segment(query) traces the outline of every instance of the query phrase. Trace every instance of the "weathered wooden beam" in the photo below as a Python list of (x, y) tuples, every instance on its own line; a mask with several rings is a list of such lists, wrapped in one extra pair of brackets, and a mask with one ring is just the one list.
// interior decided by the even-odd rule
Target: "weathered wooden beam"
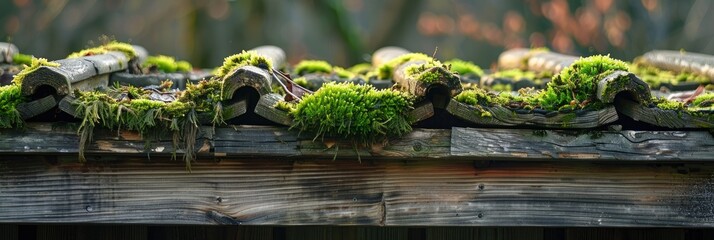
[(451, 136), (451, 155), (482, 159), (532, 159), (536, 160), (551, 159), (559, 159), (565, 161), (580, 159), (601, 160), (636, 161), (676, 161), (680, 162), (707, 161), (714, 159), (714, 136), (706, 131), (635, 131), (631, 130), (613, 131), (594, 131), (577, 133), (573, 131), (557, 130), (498, 129), (453, 128)]
[(623, 164), (584, 162), (527, 162), (499, 161), (488, 164), (477, 164), (468, 159), (449, 161), (434, 160), (374, 161), (359, 163), (355, 158), (333, 161), (328, 159), (304, 157), (293, 161), (270, 158), (252, 159), (228, 158), (224, 161), (200, 161), (194, 164), (191, 173), (186, 172), (182, 163), (158, 159), (149, 160), (124, 158), (120, 161), (98, 161), (82, 164), (71, 161), (5, 157), (0, 162), (0, 222), (25, 223), (111, 223), (287, 225), (369, 225), (392, 226), (442, 226), (649, 227), (714, 227), (714, 179), (711, 174), (714, 168), (711, 164), (682, 163), (676, 164)]
[(665, 110), (655, 107), (644, 106), (640, 103), (624, 98), (622, 99), (617, 99), (616, 105), (618, 112), (630, 117), (636, 121), (647, 123), (655, 126), (679, 129), (688, 128), (714, 128), (714, 118), (711, 117), (711, 113), (708, 113), (704, 116), (699, 116), (693, 115), (685, 111), (677, 110)]
[[(519, 111), (500, 106), (486, 107), (479, 108), (459, 102), (452, 98), (446, 108), (450, 114), (474, 124), (488, 126), (534, 126), (546, 128), (571, 128), (575, 129), (582, 128), (593, 128), (614, 122), (618, 119), (617, 111), (612, 105), (603, 109), (594, 111), (579, 110), (566, 113), (561, 113), (557, 111), (543, 112), (525, 110)], [(487, 111), (490, 115), (482, 115)]]
[[(399, 139), (391, 139), (386, 143), (367, 146), (348, 140), (322, 138), (314, 139), (313, 133), (290, 130), (286, 127), (256, 126), (237, 126), (214, 128), (205, 125), (200, 130), (195, 148), (201, 158), (248, 157), (301, 159), (305, 157), (316, 158), (335, 158), (390, 159), (394, 160), (438, 158), (447, 161), (465, 159), (484, 161), (499, 160), (541, 160), (557, 162), (580, 161), (659, 162), (681, 162), (714, 161), (714, 138), (708, 131), (634, 131), (630, 130), (614, 131), (591, 130), (587, 131), (561, 130), (502, 129), (474, 128), (430, 129), (417, 129)], [(79, 137), (76, 132), (77, 124), (47, 123), (30, 123), (23, 130), (0, 129), (0, 155), (65, 155), (74, 156), (78, 153)], [(170, 135), (146, 138), (133, 131), (96, 129), (93, 140), (87, 148), (85, 155), (98, 157), (115, 156), (139, 156), (160, 157), (171, 156), (174, 152)], [(184, 153), (180, 148), (177, 153)]]

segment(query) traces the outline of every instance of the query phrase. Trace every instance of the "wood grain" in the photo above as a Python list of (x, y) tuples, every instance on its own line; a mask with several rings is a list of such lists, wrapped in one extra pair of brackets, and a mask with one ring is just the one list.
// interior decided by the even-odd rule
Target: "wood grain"
[(525, 113), (518, 113), (513, 110), (501, 106), (483, 107), (483, 111), (489, 112), (491, 116), (482, 116), (482, 110), (470, 105), (465, 104), (452, 99), (445, 108), (449, 113), (459, 118), (476, 125), (485, 126), (532, 126), (548, 128), (593, 128), (617, 121), (618, 118), (616, 109), (612, 106), (596, 111), (585, 111), (581, 113), (572, 112), (568, 113), (563, 113), (553, 112), (552, 116), (545, 114), (533, 112)]
[(628, 99), (616, 99), (616, 106), (619, 112), (635, 120), (650, 124), (655, 126), (678, 129), (690, 128), (714, 128), (714, 117), (711, 117), (712, 113), (704, 113), (708, 116), (704, 117), (694, 116), (684, 111), (672, 110), (664, 110), (654, 107), (649, 107)]
[[(325, 138), (315, 139), (313, 133), (290, 130), (286, 127), (258, 126), (237, 126), (216, 128), (205, 126), (200, 128), (195, 148), (201, 158), (244, 157), (289, 158), (293, 159), (310, 158), (352, 158), (404, 160), (437, 158), (447, 160), (455, 160), (467, 158), (471, 160), (543, 160), (560, 162), (583, 161), (672, 162), (714, 161), (714, 138), (708, 131), (613, 131), (593, 130), (587, 131), (471, 128), (433, 129), (416, 129), (399, 139), (389, 139), (385, 144), (361, 145), (349, 140)], [(78, 124), (56, 123), (33, 123), (22, 130), (0, 129), (0, 154), (21, 156), (40, 155), (77, 155), (79, 139), (76, 130)], [(104, 159), (109, 157), (136, 156), (155, 157), (170, 156), (174, 152), (170, 135), (158, 136), (141, 136), (137, 132), (96, 129), (93, 142), (89, 144), (85, 153), (92, 158)], [(180, 155), (184, 150), (178, 149)]]
[(513, 226), (714, 227), (714, 166), (703, 164), (606, 164), (590, 162), (525, 162), (497, 161), (487, 165), (476, 164), (471, 160), (412, 160), (398, 161), (378, 160), (360, 163), (355, 158), (335, 161), (318, 158), (302, 158), (296, 161), (272, 158), (249, 159), (233, 158), (228, 161), (200, 161), (194, 164), (191, 173), (186, 172), (182, 162), (125, 158), (119, 161), (97, 161), (86, 164), (29, 158), (21, 160), (10, 158), (0, 159), (0, 222), (49, 223), (79, 223), (212, 224), (274, 225), (369, 225), (392, 226)]
[(571, 131), (515, 129), (494, 129), (452, 128), (451, 154), (455, 156), (512, 159), (586, 159), (632, 161), (652, 161), (657, 160), (680, 161), (695, 161), (711, 159), (714, 151), (714, 138), (709, 132), (681, 131), (634, 131), (630, 130), (616, 131), (597, 131), (575, 134)]

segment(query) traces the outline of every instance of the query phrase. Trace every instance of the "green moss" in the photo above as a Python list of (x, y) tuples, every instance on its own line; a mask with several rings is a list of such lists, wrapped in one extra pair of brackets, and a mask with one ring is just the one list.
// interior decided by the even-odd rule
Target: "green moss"
[(704, 105), (711, 106), (714, 101), (714, 92), (711, 92), (702, 94), (693, 99), (692, 104), (694, 106), (702, 106)]
[(478, 66), (473, 63), (474, 62), (465, 61), (458, 59), (452, 59), (452, 60), (445, 62), (444, 61), (444, 65), (448, 65), (452, 71), (457, 73), (461, 75), (467, 75), (467, 74), (471, 75), (480, 76), (479, 77), (484, 75), (484, 71)]
[(665, 98), (653, 98), (652, 101), (657, 107), (663, 110), (684, 110), (686, 106), (683, 102), (673, 100), (669, 100)]
[(549, 82), (546, 89), (539, 94), (538, 99), (538, 103), (543, 109), (550, 110), (556, 110), (565, 105), (576, 105), (580, 108), (584, 108), (588, 105), (586, 103), (598, 101), (595, 96), (597, 89), (597, 82), (602, 78), (618, 70), (628, 71), (628, 64), (619, 60), (613, 59), (608, 56), (598, 55), (579, 59), (571, 65), (564, 69)]
[[(433, 83), (438, 81), (441, 79), (452, 77), (453, 76), (446, 76), (451, 74), (449, 71), (449, 66), (443, 64), (436, 60), (432, 60), (422, 64), (418, 64), (407, 66), (404, 70), (407, 78), (414, 79), (421, 82), (428, 83)], [(440, 71), (434, 67), (442, 68), (448, 71), (446, 71)]]
[(332, 73), (333, 69), (333, 68), (330, 64), (325, 61), (319, 60), (302, 60), (302, 61), (298, 63), (295, 67), (294, 71), (296, 74), (301, 76), (306, 74), (313, 73)]
[(210, 80), (204, 80), (196, 84), (188, 84), (186, 90), (177, 93), (173, 92), (165, 92), (161, 94), (175, 94), (176, 101), (166, 102), (151, 99), (150, 94), (156, 92), (130, 86), (123, 86), (112, 89), (108, 92), (76, 91), (77, 115), (83, 119), (78, 132), (81, 136), (80, 153), (80, 159), (83, 160), (83, 149), (91, 139), (91, 133), (95, 127), (103, 127), (113, 129), (124, 129), (138, 131), (143, 137), (152, 132), (164, 132), (168, 130), (173, 132), (173, 138), (174, 150), (183, 149), (185, 154), (184, 159), (188, 168), (193, 157), (193, 152), (198, 126), (198, 114), (213, 116), (213, 124), (222, 123), (221, 86), (222, 81)]
[(135, 57), (136, 53), (134, 49), (130, 44), (115, 41), (111, 41), (101, 46), (85, 49), (71, 54), (66, 58), (76, 58), (86, 56), (103, 54), (112, 51), (116, 51), (124, 53), (127, 57), (127, 58), (131, 59)]
[(224, 59), (223, 65), (213, 72), (217, 79), (221, 79), (236, 69), (245, 66), (249, 65), (259, 67), (267, 70), (271, 73), (273, 68), (272, 62), (263, 56), (254, 51), (242, 51), (241, 53), (232, 55)]
[(526, 71), (519, 69), (507, 69), (509, 70), (504, 70), (492, 73), (491, 76), (497, 78), (509, 79), (516, 80), (528, 80), (536, 82), (540, 79), (550, 78), (554, 75), (550, 72), (538, 72), (538, 73), (531, 71)]
[(333, 73), (338, 77), (342, 79), (352, 79), (357, 75), (353, 73), (340, 67), (333, 67)]
[(43, 58), (32, 58), (29, 65), (23, 68), (19, 73), (15, 75), (12, 81), (12, 84), (0, 87), (0, 128), (8, 128), (21, 126), (23, 123), (20, 113), (16, 110), (17, 105), (26, 101), (26, 97), (21, 94), (21, 87), (24, 77), (43, 66), (51, 66), (56, 67), (60, 65), (54, 62), (50, 62)]
[(13, 64), (22, 65), (30, 65), (32, 62), (32, 60), (34, 57), (30, 55), (20, 54), (19, 53), (12, 56), (12, 60)]
[(23, 124), (23, 121), (20, 114), (16, 109), (16, 106), (26, 100), (24, 96), (21, 93), (21, 89), (20, 85), (12, 84), (13, 85), (0, 86), (0, 128), (10, 128), (20, 126)]
[(350, 83), (326, 83), (317, 91), (312, 94), (304, 96), (291, 113), (294, 118), (294, 127), (304, 131), (316, 132), (315, 138), (323, 136), (343, 137), (366, 143), (372, 143), (388, 137), (398, 137), (412, 130), (406, 113), (412, 106), (412, 99), (404, 93), (390, 89), (378, 90), (368, 85), (357, 85)]
[(509, 84), (495, 84), (491, 86), (490, 85), (491, 90), (501, 92), (508, 92), (512, 91), (512, 86)]
[(642, 80), (653, 88), (657, 88), (665, 84), (675, 85), (683, 83), (693, 83), (706, 84), (711, 83), (712, 80), (705, 76), (687, 72), (677, 72), (660, 69), (656, 67), (645, 64), (642, 60), (637, 59), (633, 65), (631, 63), (630, 70)]
[(274, 106), (274, 108), (287, 112), (289, 112), (289, 113), (295, 110), (296, 106), (296, 104), (295, 103), (283, 101), (281, 100), (282, 101), (278, 101)]
[(158, 55), (156, 56), (149, 56), (146, 60), (141, 66), (145, 68), (156, 67), (156, 69), (162, 72), (168, 73), (179, 72), (188, 72), (192, 70), (191, 64), (185, 61), (176, 61), (173, 57), (162, 55)]
[(372, 65), (368, 63), (359, 63), (361, 64), (352, 65), (354, 66), (348, 68), (347, 70), (355, 74), (360, 75), (364, 75), (368, 73), (372, 68)]
[(191, 64), (187, 61), (185, 61), (181, 60), (176, 62), (177, 71), (180, 72), (189, 72), (193, 70), (193, 68)]
[(377, 79), (391, 79), (394, 69), (398, 66), (404, 63), (415, 60), (424, 60), (428, 62), (432, 62), (437, 61), (432, 58), (422, 53), (408, 53), (395, 58), (381, 65), (376, 67), (371, 75), (377, 76)]
[(299, 77), (294, 79), (293, 78), (293, 82), (305, 88), (310, 88), (309, 83), (305, 77)]
[(56, 67), (60, 66), (59, 64), (54, 62), (49, 62), (47, 59), (43, 58), (32, 58), (31, 61), (30, 65), (25, 67), (22, 71), (15, 75), (13, 79), (13, 84), (17, 85), (21, 85), (24, 79), (24, 77), (33, 72), (41, 67), (45, 66), (52, 67)]
[(503, 93), (496, 95), (485, 90), (478, 88), (471, 88), (463, 91), (458, 95), (454, 97), (454, 100), (475, 107), (482, 117), (490, 117), (493, 115), (484, 108), (486, 107), (499, 106), (503, 106), (508, 104), (514, 100), (513, 96), (507, 93)]

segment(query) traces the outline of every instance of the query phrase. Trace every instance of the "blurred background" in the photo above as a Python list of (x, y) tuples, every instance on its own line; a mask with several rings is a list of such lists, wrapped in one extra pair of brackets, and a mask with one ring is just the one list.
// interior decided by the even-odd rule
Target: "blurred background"
[(558, 52), (581, 55), (608, 53), (617, 58), (629, 60), (651, 49), (673, 49), (714, 54), (714, 9), (710, 0), (665, 1), (661, 0), (489, 0), (477, 1), (455, 0), (394, 0), (390, 1), (368, 0), (298, 0), (292, 1), (264, 0), (1, 0), (0, 5), (0, 41), (8, 41), (17, 45), (23, 53), (54, 59), (64, 58), (67, 54), (95, 44), (101, 35), (144, 46), (152, 54), (164, 54), (191, 61), (195, 66), (213, 67), (222, 63), (223, 58), (239, 51), (265, 44), (277, 45), (285, 50), (291, 63), (304, 59), (324, 59), (342, 67), (367, 61), (370, 53), (382, 46), (395, 45), (431, 55), (438, 47), (436, 56), (442, 60), (457, 58), (473, 61), (484, 67), (490, 67), (504, 49), (519, 47), (546, 47)]

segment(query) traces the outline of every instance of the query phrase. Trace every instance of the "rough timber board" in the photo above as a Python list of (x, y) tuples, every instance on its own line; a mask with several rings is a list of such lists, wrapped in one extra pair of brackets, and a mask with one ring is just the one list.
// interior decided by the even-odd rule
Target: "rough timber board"
[[(358, 146), (351, 141), (319, 138), (313, 141), (314, 135), (306, 132), (299, 133), (286, 127), (258, 126), (238, 126), (213, 128), (205, 125), (199, 132), (195, 148), (201, 159), (231, 157), (287, 158), (291, 159), (314, 158), (351, 158), (397, 160), (430, 159), (455, 160), (459, 159), (480, 160), (543, 160), (559, 162), (582, 161), (649, 162), (681, 162), (714, 161), (714, 136), (706, 131), (595, 131), (508, 129), (470, 128), (434, 129), (416, 129), (399, 139), (390, 139), (386, 145), (376, 144), (370, 147)], [(79, 141), (76, 129), (77, 124), (59, 123), (34, 123), (21, 130), (0, 129), (0, 155), (60, 155), (77, 156)], [(133, 156), (155, 157), (170, 156), (173, 152), (170, 135), (162, 136), (159, 141), (152, 140), (149, 145), (138, 133), (130, 131), (115, 131), (96, 129), (93, 140), (87, 148), (86, 154), (90, 159), (99, 158)]]
[(216, 224), (272, 225), (373, 225), (396, 226), (553, 226), (670, 227), (714, 227), (714, 166), (703, 164), (624, 164), (585, 162), (528, 162), (499, 161), (488, 164), (476, 164), (470, 160), (371, 161), (359, 163), (355, 158), (335, 161), (306, 158), (295, 161), (268, 159), (233, 159), (221, 161), (198, 161), (190, 174), (177, 162), (158, 159), (147, 160), (142, 158), (95, 162), (84, 165), (71, 161), (44, 160), (40, 158), (4, 159), (0, 162), (0, 223), (79, 223)]
[(554, 130), (498, 129), (452, 128), (451, 155), (456, 156), (472, 157), (517, 159), (585, 159), (631, 161), (652, 161), (656, 160), (671, 161), (686, 161), (709, 160), (714, 157), (714, 136), (708, 132), (702, 131), (634, 131), (630, 130), (616, 131), (595, 131), (576, 134), (572, 131)]

